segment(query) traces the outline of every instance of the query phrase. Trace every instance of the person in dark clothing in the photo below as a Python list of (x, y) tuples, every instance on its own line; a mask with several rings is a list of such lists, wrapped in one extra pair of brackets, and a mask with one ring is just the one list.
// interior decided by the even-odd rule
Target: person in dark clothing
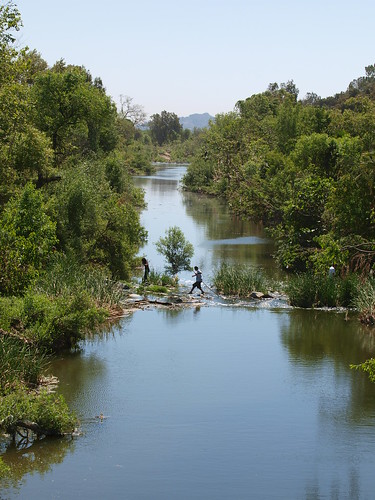
[(143, 282), (146, 282), (148, 278), (148, 276), (150, 272), (150, 270), (148, 262), (146, 259), (146, 258), (143, 257), (142, 260), (142, 264), (144, 267), (144, 273)]
[(194, 277), (195, 275), (196, 280), (192, 287), (191, 292), (190, 290), (189, 294), (193, 294), (192, 293), (195, 288), (198, 288), (204, 295), (204, 292), (201, 287), (202, 279), (202, 273), (196, 265), (194, 268), (194, 273), (192, 276)]

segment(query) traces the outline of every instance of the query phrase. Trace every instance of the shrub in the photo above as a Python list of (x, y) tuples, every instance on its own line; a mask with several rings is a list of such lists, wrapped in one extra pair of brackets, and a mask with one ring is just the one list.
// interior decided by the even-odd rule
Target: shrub
[(31, 393), (22, 388), (18, 389), (2, 397), (2, 403), (0, 407), (0, 427), (6, 432), (14, 434), (17, 426), (17, 422), (28, 420), (34, 422), (42, 429), (51, 434), (61, 435), (68, 432), (72, 432), (77, 422), (76, 416), (69, 410), (67, 405), (62, 396), (58, 396), (54, 394), (50, 394), (45, 391)]
[(73, 296), (61, 296), (54, 298), (50, 298), (44, 295), (29, 292), (25, 297), (23, 320), (29, 334), (37, 344), (44, 347), (55, 351), (64, 348), (76, 347), (79, 341), (83, 339), (86, 332), (98, 326), (108, 316), (108, 312), (103, 309), (97, 308), (87, 292), (81, 291)]
[[(74, 254), (83, 263), (94, 263), (108, 267), (111, 271), (112, 275), (124, 279), (128, 277), (133, 259), (137, 252), (140, 245), (145, 242), (146, 233), (140, 222), (139, 214), (137, 207), (141, 202), (139, 191), (130, 189), (125, 193), (120, 194), (113, 191), (105, 175), (104, 168), (100, 163), (77, 165), (67, 170), (61, 183), (51, 206), (54, 211), (57, 222), (57, 231), (61, 250), (66, 253)], [(121, 190), (125, 186), (116, 186)]]
[(375, 359), (371, 358), (360, 364), (356, 365), (350, 365), (350, 368), (362, 371), (368, 374), (368, 376), (371, 382), (375, 383)]
[(36, 280), (39, 272), (49, 256), (56, 241), (56, 226), (45, 212), (42, 197), (39, 191), (36, 191), (32, 184), (27, 184), (20, 196), (11, 200), (6, 206), (0, 218), (0, 266), (1, 270), (0, 283), (0, 293), (8, 295), (21, 294), (31, 284)]
[(201, 192), (209, 192), (213, 190), (212, 185), (214, 170), (213, 164), (209, 161), (199, 158), (190, 163), (188, 167), (185, 175), (182, 180), (184, 186), (188, 189), (192, 191)]

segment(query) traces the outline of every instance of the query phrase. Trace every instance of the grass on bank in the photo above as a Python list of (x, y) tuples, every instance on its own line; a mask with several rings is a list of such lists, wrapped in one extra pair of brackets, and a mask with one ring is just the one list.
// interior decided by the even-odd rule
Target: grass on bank
[(35, 390), (46, 369), (49, 355), (62, 349), (76, 348), (87, 332), (95, 330), (115, 312), (120, 311), (120, 302), (123, 292), (117, 283), (113, 282), (102, 268), (82, 267), (73, 260), (62, 256), (56, 256), (45, 273), (40, 278), (22, 297), (0, 297), (0, 401), (0, 430), (15, 435), (17, 427), (25, 420), (34, 422), (38, 428), (57, 435), (72, 431), (76, 424), (76, 417), (69, 409), (62, 397)]

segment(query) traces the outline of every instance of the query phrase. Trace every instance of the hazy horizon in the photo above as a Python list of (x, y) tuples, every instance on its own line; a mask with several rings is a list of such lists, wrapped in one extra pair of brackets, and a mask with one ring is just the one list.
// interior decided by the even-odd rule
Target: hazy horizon
[(352, 2), (334, 0), (330, 2), (286, 0), (283, 4), (274, 0), (264, 3), (253, 0), (236, 0), (232, 2), (208, 0), (192, 0), (188, 5), (165, 0), (155, 3), (150, 0), (129, 1), (110, 0), (104, 4), (96, 0), (87, 0), (52, 3), (48, 0), (20, 0), (14, 2), (20, 11), (24, 26), (18, 34), (18, 44), (37, 50), (50, 66), (62, 58), (69, 64), (84, 65), (94, 77), (100, 77), (109, 95), (118, 103), (120, 95), (127, 95), (144, 108), (148, 116), (165, 110), (181, 116), (206, 112), (213, 116), (218, 113), (232, 111), (237, 101), (266, 90), (269, 83), (293, 80), (302, 99), (308, 92), (314, 92), (322, 97), (328, 97), (346, 89), (352, 80), (364, 75), (366, 66), (374, 63), (373, 43), (374, 39), (373, 20), (375, 16), (375, 2), (359, 1), (354, 8)]

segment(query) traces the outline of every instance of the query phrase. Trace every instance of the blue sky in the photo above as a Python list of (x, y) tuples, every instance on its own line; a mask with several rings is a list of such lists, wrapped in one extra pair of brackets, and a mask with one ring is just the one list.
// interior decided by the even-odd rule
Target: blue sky
[(252, 0), (192, 0), (188, 1), (168, 0), (14, 0), (21, 13), (24, 26), (19, 35), (19, 43), (39, 52), (49, 65), (62, 58), (69, 64), (84, 65), (94, 77), (101, 77), (109, 95), (118, 103), (120, 94), (131, 96), (135, 103), (142, 105), (148, 115), (166, 110), (183, 117), (193, 113), (208, 112), (212, 115), (233, 110), (237, 101), (265, 90), (270, 82), (282, 83), (293, 79), (303, 98), (309, 91), (325, 97), (346, 89), (350, 81), (365, 74), (365, 66), (375, 63), (375, 2), (371, 0), (353, 2), (345, 0), (283, 0), (256, 1)]

